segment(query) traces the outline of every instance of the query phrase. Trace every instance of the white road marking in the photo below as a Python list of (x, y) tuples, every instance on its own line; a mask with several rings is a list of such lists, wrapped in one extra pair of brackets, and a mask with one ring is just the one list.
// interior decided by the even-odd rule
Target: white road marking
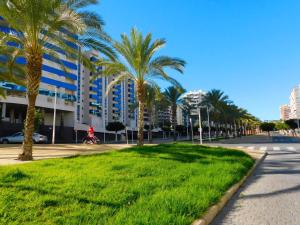
[(280, 147), (275, 147), (277, 146), (273, 147), (273, 150), (280, 150)]
[(260, 146), (260, 150), (265, 151), (267, 150), (267, 147), (266, 146), (262, 146), (261, 148)]
[(295, 147), (287, 147), (288, 150), (295, 150)]

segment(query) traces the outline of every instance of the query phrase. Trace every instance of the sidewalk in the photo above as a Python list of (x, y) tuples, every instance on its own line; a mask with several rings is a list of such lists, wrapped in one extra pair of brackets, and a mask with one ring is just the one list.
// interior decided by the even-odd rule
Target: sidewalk
[[(105, 144), (95, 145), (73, 144), (57, 144), (53, 145), (49, 144), (45, 144), (43, 145), (34, 145), (33, 150), (33, 154), (34, 160), (38, 160), (51, 158), (55, 158), (68, 157), (76, 155), (84, 155), (101, 153), (112, 150), (117, 150), (130, 147), (133, 145), (121, 144)], [(17, 157), (21, 150), (21, 145), (6, 145), (0, 144), (0, 165), (18, 164), (23, 163), (27, 163), (22, 161), (16, 160)]]
[[(34, 160), (39, 160), (53, 158), (57, 158), (68, 157), (76, 155), (85, 155), (101, 153), (113, 150), (118, 150), (130, 147), (136, 145), (136, 140), (133, 145), (130, 140), (128, 145), (124, 142), (115, 144), (111, 143), (95, 145), (77, 144), (54, 144), (56, 145), (48, 144), (35, 144), (33, 148), (33, 154)], [(0, 165), (5, 165), (27, 163), (27, 162), (17, 160), (17, 157), (21, 150), (21, 144), (9, 144), (5, 145), (0, 143)], [(169, 138), (165, 139), (153, 139), (153, 144), (168, 143), (173, 142), (173, 138)], [(145, 144), (148, 144), (148, 142), (145, 138)]]

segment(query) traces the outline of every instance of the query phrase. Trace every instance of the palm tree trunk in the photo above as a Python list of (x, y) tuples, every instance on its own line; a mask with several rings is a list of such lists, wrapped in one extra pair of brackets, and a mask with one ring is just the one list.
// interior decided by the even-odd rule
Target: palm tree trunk
[(42, 71), (41, 73), (42, 65), (42, 53), (33, 48), (27, 49), (28, 55), (26, 56), (27, 62), (27, 70), (26, 81), (27, 93), (28, 103), (24, 131), (24, 139), (22, 147), (22, 153), (18, 157), (19, 160), (27, 161), (33, 159), (32, 154), (32, 149), (33, 141), (32, 137), (34, 130), (34, 123), (35, 105), (37, 96), (39, 92), (39, 87)]
[(142, 82), (137, 82), (137, 96), (139, 105), (138, 106), (138, 140), (137, 145), (139, 146), (143, 146), (144, 142), (144, 117), (145, 99), (145, 90), (144, 83)]

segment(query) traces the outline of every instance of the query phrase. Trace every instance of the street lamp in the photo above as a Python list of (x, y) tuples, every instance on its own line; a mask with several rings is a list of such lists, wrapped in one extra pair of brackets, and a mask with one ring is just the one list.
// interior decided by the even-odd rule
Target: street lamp
[(189, 137), (189, 130), (188, 132), (189, 128), (189, 120), (187, 116), (186, 120), (187, 124), (186, 123), (187, 127), (186, 125), (187, 129), (186, 133), (187, 131), (187, 141)]
[(207, 114), (208, 130), (209, 140), (211, 143), (211, 131), (210, 122), (209, 111), (208, 106), (199, 106), (198, 110), (199, 114), (199, 126), (200, 140), (200, 144), (203, 144), (202, 132), (202, 128), (201, 113), (201, 108), (206, 108)]
[(202, 135), (202, 126), (201, 121), (202, 123), (201, 118), (201, 108), (200, 106), (198, 110), (199, 112), (199, 136), (200, 136), (199, 140), (201, 145), (203, 144)]
[(55, 144), (55, 133), (56, 117), (56, 109), (57, 105), (56, 107), (57, 103), (57, 87), (55, 87), (55, 93), (54, 108), (53, 120), (52, 135), (52, 144)]
[(193, 131), (192, 118), (190, 118), (191, 134), (192, 138), (192, 143), (194, 144)]
[(126, 140), (127, 146), (129, 144), (128, 135), (128, 133), (127, 126), (125, 128), (126, 136)]
[(298, 136), (300, 126), (299, 123), (299, 118), (297, 118), (297, 124), (298, 130), (296, 136)]

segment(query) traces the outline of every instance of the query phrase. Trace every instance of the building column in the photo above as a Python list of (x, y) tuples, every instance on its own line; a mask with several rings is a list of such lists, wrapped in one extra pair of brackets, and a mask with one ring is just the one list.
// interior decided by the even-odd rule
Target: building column
[(15, 114), (14, 116), (15, 112), (13, 108), (10, 110), (10, 123), (15, 123), (16, 122), (15, 119)]
[(6, 103), (2, 103), (2, 109), (1, 114), (1, 118), (5, 118), (6, 112)]

